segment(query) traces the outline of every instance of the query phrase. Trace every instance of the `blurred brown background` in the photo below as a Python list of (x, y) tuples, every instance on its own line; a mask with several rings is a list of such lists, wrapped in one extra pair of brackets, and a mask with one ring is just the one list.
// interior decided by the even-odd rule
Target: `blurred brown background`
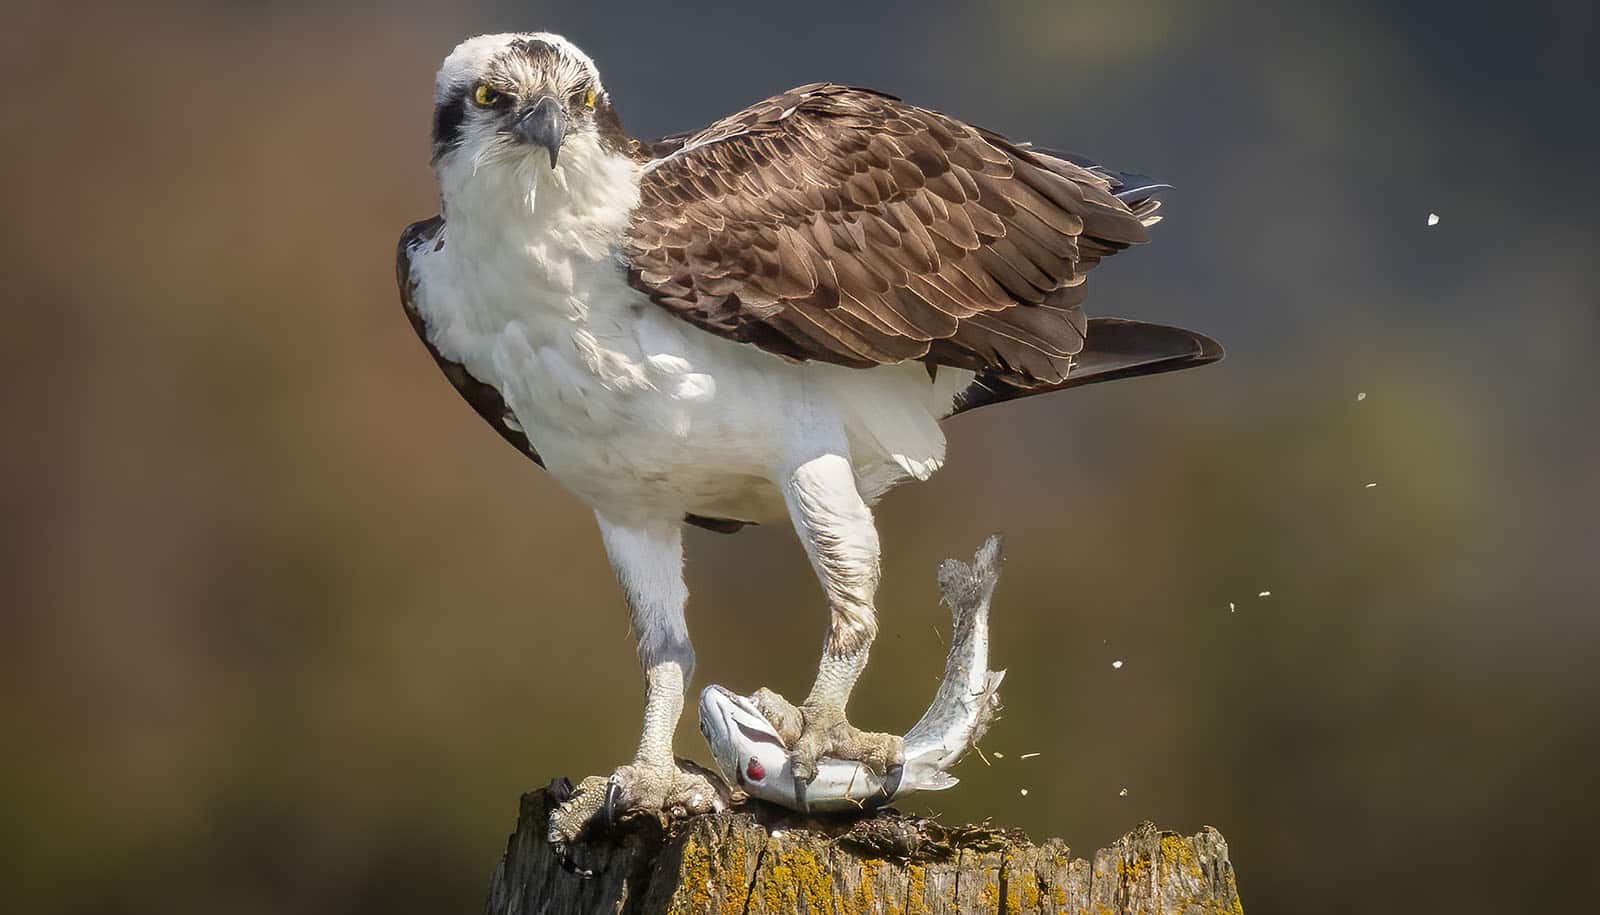
[[(700, 125), (787, 86), (821, 78), (875, 86), (1022, 138), (1076, 150), (1177, 184), (1155, 243), (1097, 271), (1090, 309), (1205, 329), (1230, 347), (1222, 366), (996, 407), (951, 422), (951, 467), (885, 502), (884, 633), (852, 715), (864, 725), (903, 729), (928, 701), (942, 656), (933, 568), (1001, 528), (1011, 547), (994, 619), (995, 663), (1009, 668), (1007, 713), (986, 744), (1006, 758), (964, 763), (962, 788), (908, 805), (959, 819), (988, 816), (1092, 850), (1146, 817), (1183, 831), (1214, 823), (1230, 840), (1249, 912), (1584, 910), (1597, 841), (1597, 408), (1595, 3), (1395, 4), (1108, 3), (685, 5), (638, 2), (407, 3), (342, 10), (273, 1), (130, 10), (78, 2), (9, 6), (0, 38), (6, 439), (0, 455), (0, 875), (10, 912), (475, 912), (523, 791), (555, 777), (608, 770), (632, 751), (642, 693), (623, 608), (587, 512), (460, 404), (402, 319), (391, 274), (397, 232), (436, 209), (427, 146), (432, 71), (457, 39), (488, 30), (554, 28), (592, 52), (633, 132), (646, 137)], [(691, 617), (704, 682), (803, 691), (825, 620), (814, 581), (787, 529), (690, 535)], [(706, 758), (691, 723), (679, 749)]]

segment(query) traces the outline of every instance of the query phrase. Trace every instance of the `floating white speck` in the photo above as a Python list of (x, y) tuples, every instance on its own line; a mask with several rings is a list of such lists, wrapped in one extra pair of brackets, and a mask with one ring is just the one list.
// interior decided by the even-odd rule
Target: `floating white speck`
[(1236, 607), (1235, 603), (1230, 601), (1228, 605), (1230, 612), (1236, 612)]
[(1258, 593), (1258, 598), (1265, 598), (1271, 596), (1272, 591), (1268, 590), (1264, 590)]
[(992, 751), (991, 755), (998, 759), (1002, 759), (1005, 758), (1005, 753), (998, 751)]
[(1123, 660), (1113, 660), (1112, 665), (1113, 669), (1120, 669), (1123, 665)]
[(1358, 392), (1356, 399), (1358, 401), (1364, 401), (1367, 397), (1367, 392)]
[(1020, 754), (1019, 759), (1028, 759), (1037, 757), (1041, 755), (1040, 753), (1036, 752), (1032, 752), (1028, 753)]
[(1027, 796), (1029, 793), (1029, 789), (1025, 788), (1021, 788), (1019, 791), (1021, 796)]
[(1127, 797), (1129, 792), (1127, 788), (1125, 787), (1119, 791), (1118, 796), (1121, 797)]
[(1367, 482), (1364, 487), (1368, 489), (1374, 488), (1378, 486), (1378, 482), (1372, 481), (1374, 482)]
[(1431, 227), (1439, 224), (1440, 218), (1438, 214), (1430, 212), (1427, 218), (1427, 225)]

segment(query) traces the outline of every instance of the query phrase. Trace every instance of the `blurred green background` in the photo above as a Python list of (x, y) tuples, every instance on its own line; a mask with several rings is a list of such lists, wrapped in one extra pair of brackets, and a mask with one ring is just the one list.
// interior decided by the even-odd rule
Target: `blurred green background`
[[(457, 39), (482, 31), (553, 28), (590, 50), (636, 136), (693, 128), (792, 84), (825, 79), (875, 86), (1020, 138), (1073, 149), (1177, 184), (1155, 242), (1096, 271), (1089, 310), (1197, 327), (1229, 346), (1223, 365), (990, 408), (952, 421), (949, 468), (884, 502), (883, 634), (852, 710), (861, 725), (902, 730), (929, 700), (942, 657), (934, 567), (999, 528), (1011, 538), (993, 623), (995, 664), (1009, 668), (1006, 714), (985, 744), (1005, 758), (963, 763), (961, 788), (907, 805), (958, 820), (988, 816), (1092, 851), (1145, 817), (1186, 832), (1213, 823), (1229, 838), (1248, 912), (1581, 911), (1591, 905), (1597, 817), (1600, 500), (1595, 96), (1596, 4), (983, 3), (665, 4), (638, 2), (167, 5), (11, 4), (0, 36), (5, 446), (0, 452), (0, 876), (10, 912), (388, 913), (477, 911), (523, 792), (555, 776), (607, 771), (632, 752), (643, 694), (622, 605), (588, 513), (459, 403), (402, 318), (392, 280), (393, 243), (405, 223), (436, 211), (427, 140), (432, 72)], [(691, 626), (700, 655), (698, 682), (804, 691), (825, 621), (817, 587), (789, 530), (763, 527), (731, 537), (690, 533)], [(680, 751), (706, 759), (692, 723), (680, 730)]]

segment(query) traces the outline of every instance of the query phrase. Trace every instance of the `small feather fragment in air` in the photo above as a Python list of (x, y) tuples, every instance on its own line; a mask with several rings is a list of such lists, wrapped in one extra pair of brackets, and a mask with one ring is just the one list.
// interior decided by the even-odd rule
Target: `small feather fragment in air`
[(1230, 612), (1236, 612), (1236, 607), (1235, 603), (1230, 601), (1229, 606)]
[(1258, 593), (1258, 598), (1265, 598), (1270, 596), (1272, 592), (1269, 590), (1264, 590)]
[(1005, 758), (1004, 753), (999, 751), (993, 751), (991, 755), (997, 759), (1001, 759)]
[(1129, 792), (1127, 788), (1125, 787), (1119, 791), (1118, 796), (1121, 797), (1127, 797)]
[(1370, 489), (1377, 487), (1378, 483), (1374, 481), (1375, 482), (1367, 482), (1364, 487)]
[(1020, 754), (1019, 759), (1028, 759), (1032, 758), (1037, 757), (1042, 754), (1036, 752), (1032, 752), (1028, 753)]
[(1431, 227), (1439, 224), (1440, 218), (1438, 214), (1430, 212), (1427, 218), (1427, 225)]
[(1367, 396), (1367, 392), (1358, 392), (1356, 399), (1358, 401), (1364, 401)]
[(1027, 796), (1030, 789), (1024, 788), (1019, 789), (1021, 796)]
[(1113, 669), (1120, 669), (1123, 665), (1123, 660), (1113, 660), (1112, 665)]

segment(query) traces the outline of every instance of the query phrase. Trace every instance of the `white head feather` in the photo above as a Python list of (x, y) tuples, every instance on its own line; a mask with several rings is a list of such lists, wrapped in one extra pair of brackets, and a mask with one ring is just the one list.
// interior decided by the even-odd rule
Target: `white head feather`
[(516, 56), (505, 54), (516, 41), (541, 42), (557, 49), (563, 72), (555, 74), (563, 82), (575, 82), (585, 77), (593, 81), (598, 91), (603, 91), (597, 67), (588, 55), (563, 36), (546, 32), (483, 34), (464, 40), (454, 48), (444, 61), (437, 75), (435, 85), (435, 104), (445, 101), (453, 88), (480, 78), (489, 72), (493, 63), (499, 60), (514, 60)]
[[(639, 164), (602, 137), (596, 118), (607, 113), (609, 102), (592, 58), (564, 37), (546, 31), (481, 35), (463, 41), (450, 52), (438, 71), (435, 87), (436, 118), (452, 127), (444, 144), (436, 137), (434, 164), (446, 214), (455, 234), (471, 228), (465, 223), (480, 223), (489, 234), (508, 238), (523, 235), (549, 241), (561, 235), (570, 246), (603, 251), (614, 242), (638, 198)], [(517, 142), (506, 128), (521, 107), (546, 94), (566, 103), (568, 129), (555, 167), (541, 147)], [(483, 108), (472, 104), (471, 92), (481, 82), (510, 98), (510, 104)], [(593, 90), (598, 107), (586, 109), (572, 100), (575, 93)], [(542, 46), (549, 51), (530, 53), (530, 46)]]

